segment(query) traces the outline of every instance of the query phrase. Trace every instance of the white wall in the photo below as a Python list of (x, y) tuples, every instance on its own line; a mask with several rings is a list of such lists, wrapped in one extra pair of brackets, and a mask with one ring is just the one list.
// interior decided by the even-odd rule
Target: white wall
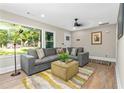
[[(89, 52), (90, 54), (90, 56), (100, 57), (111, 58), (115, 58), (116, 56), (116, 25), (114, 24), (110, 25), (108, 25), (96, 27), (84, 30), (83, 30), (72, 32), (72, 46), (83, 47), (84, 47), (84, 50)], [(94, 32), (98, 32), (96, 31), (101, 31), (102, 33), (102, 44), (100, 45), (92, 45), (91, 42), (91, 33)], [(76, 41), (76, 39), (80, 39), (80, 41)]]
[[(14, 55), (9, 55), (5, 56), (0, 56), (0, 74), (6, 73), (7, 72), (15, 70), (14, 69)], [(17, 69), (20, 69), (20, 55), (17, 55)]]
[(117, 72), (119, 76), (118, 76), (120, 80), (120, 82), (121, 86), (120, 84), (121, 88), (124, 88), (124, 35), (122, 38), (118, 40), (118, 47), (117, 60), (117, 64), (116, 62), (117, 68), (115, 69), (118, 69), (118, 72)]

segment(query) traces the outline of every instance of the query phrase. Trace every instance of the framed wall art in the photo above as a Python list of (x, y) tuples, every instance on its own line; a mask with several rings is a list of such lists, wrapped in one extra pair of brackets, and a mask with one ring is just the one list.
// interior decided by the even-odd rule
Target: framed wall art
[(98, 31), (100, 32), (92, 32), (91, 35), (91, 44), (94, 45), (98, 45), (102, 44), (102, 32)]

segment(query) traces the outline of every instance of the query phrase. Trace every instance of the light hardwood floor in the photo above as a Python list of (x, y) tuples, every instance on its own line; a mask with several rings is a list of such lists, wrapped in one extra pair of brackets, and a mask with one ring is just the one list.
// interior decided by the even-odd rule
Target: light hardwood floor
[[(93, 89), (112, 89), (117, 88), (115, 73), (115, 64), (111, 64), (110, 66), (94, 63), (89, 63), (88, 66), (94, 67), (96, 69), (95, 72), (89, 79), (85, 84), (83, 87), (83, 88), (90, 89), (90, 88)], [(4, 74), (0, 75), (0, 88), (3, 89), (24, 89), (24, 85), (22, 83), (22, 79), (27, 76), (24, 72), (20, 70), (21, 71), (21, 75), (15, 77), (11, 77), (10, 74), (13, 72), (11, 72)]]
[(96, 70), (92, 77), (88, 80), (84, 87), (85, 88), (90, 89), (88, 88), (99, 89), (116, 89), (117, 87), (116, 77), (115, 68), (115, 64), (113, 63), (109, 66), (95, 63), (92, 63), (88, 64), (88, 65), (95, 68)]

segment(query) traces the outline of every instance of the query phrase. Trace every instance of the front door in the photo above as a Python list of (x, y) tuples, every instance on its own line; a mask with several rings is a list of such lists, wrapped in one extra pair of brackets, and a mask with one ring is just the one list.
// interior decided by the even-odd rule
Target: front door
[(64, 47), (71, 47), (71, 34), (66, 32), (64, 34)]

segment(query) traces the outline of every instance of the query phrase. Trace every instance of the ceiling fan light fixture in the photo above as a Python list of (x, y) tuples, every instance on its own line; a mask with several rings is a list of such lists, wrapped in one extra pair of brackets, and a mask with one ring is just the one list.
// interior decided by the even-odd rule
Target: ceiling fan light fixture
[(74, 27), (78, 27), (82, 26), (82, 24), (78, 22), (78, 18), (76, 18), (74, 19), (75, 23), (74, 21)]

